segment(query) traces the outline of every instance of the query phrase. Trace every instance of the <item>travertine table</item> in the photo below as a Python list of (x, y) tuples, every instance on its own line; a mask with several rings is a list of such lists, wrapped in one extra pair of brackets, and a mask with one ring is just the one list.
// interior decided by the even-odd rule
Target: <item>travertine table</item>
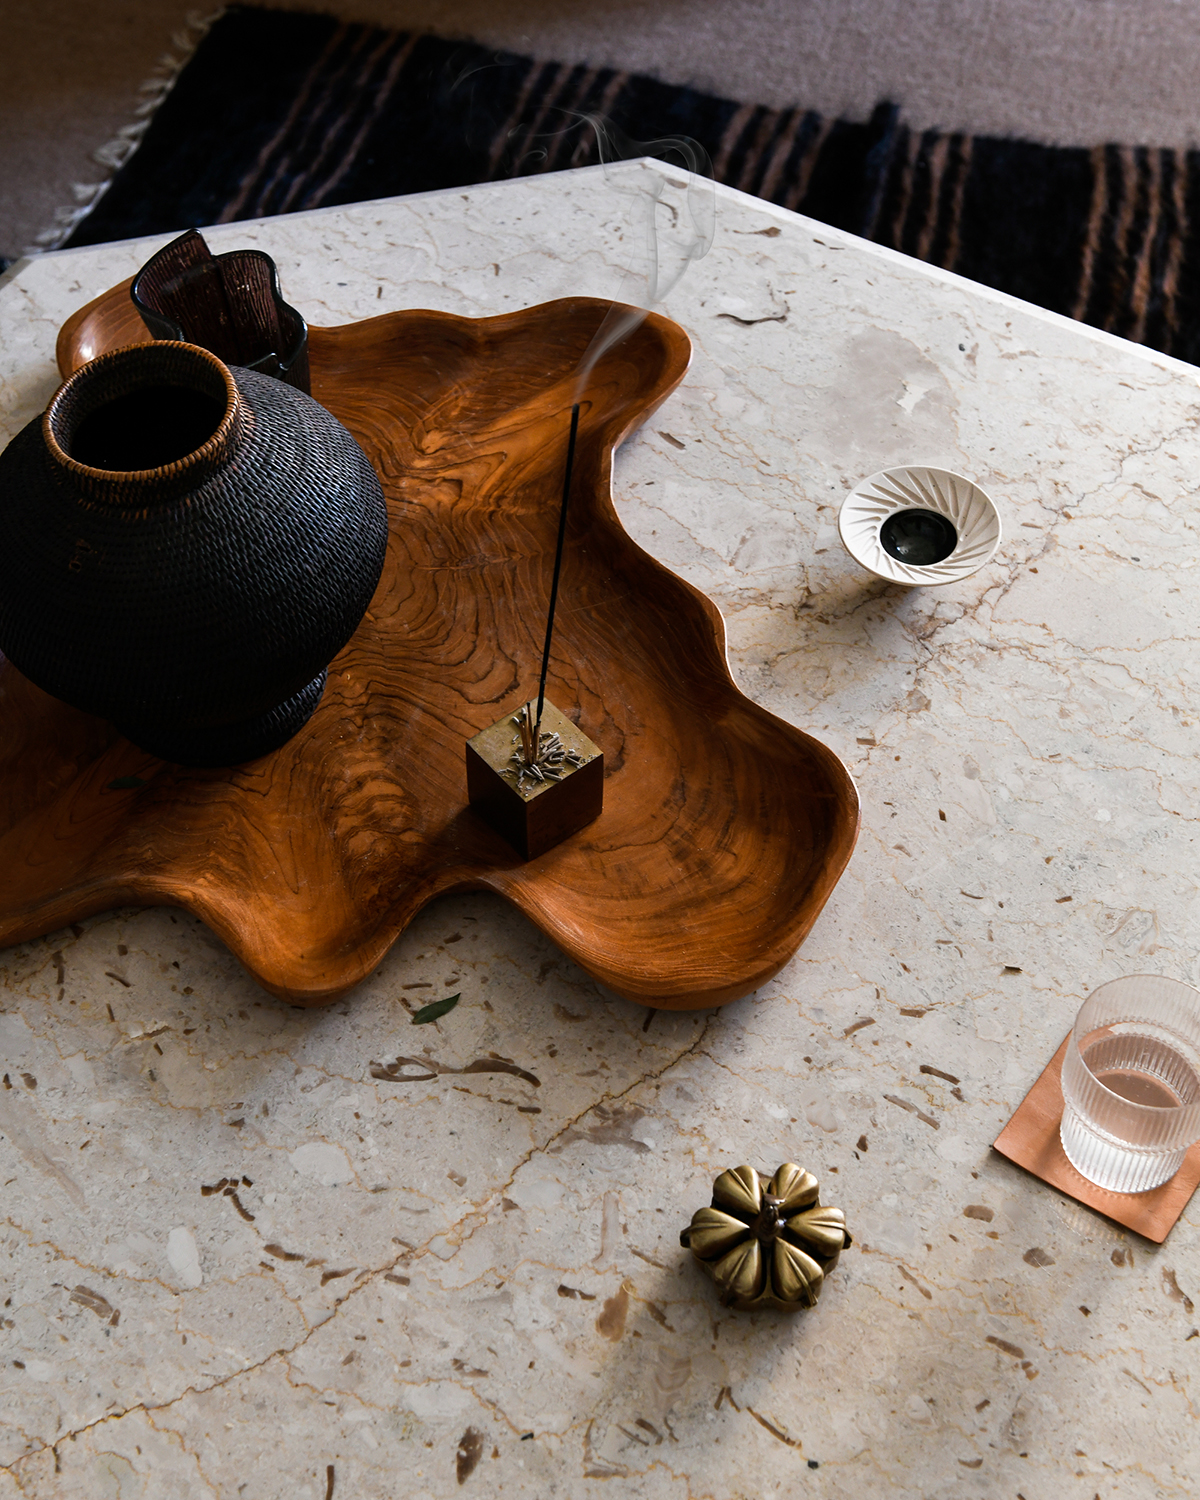
[[(172, 911), (119, 912), (2, 955), (0, 1496), (303, 1499), (458, 1495), (713, 1497), (1161, 1497), (1196, 1493), (1200, 1206), (1190, 1208), (1161, 1250), (1117, 1229), (991, 1154), (989, 1144), (1057, 1045), (1082, 995), (1113, 974), (1151, 969), (1196, 981), (1200, 606), (1196, 603), (1199, 372), (723, 189), (715, 245), (665, 303), (697, 346), (685, 385), (617, 458), (618, 505), (634, 538), (715, 598), (729, 622), (731, 661), (746, 692), (839, 750), (858, 778), (866, 810), (860, 849), (798, 960), (755, 996), (710, 1014), (648, 1014), (599, 990), (494, 899), (459, 897), (431, 906), (361, 991), (327, 1011), (297, 1012), (261, 993), (201, 925)], [(617, 294), (629, 241), (604, 176), (582, 172), (214, 230), (216, 248), (255, 243), (278, 258), (287, 297), (319, 324), (409, 305), (484, 315), (570, 293)], [(858, 1234), (814, 1311), (795, 1318), (725, 1314), (677, 1238), (723, 1165), (807, 1163)], [(1007, 536), (993, 564), (961, 586), (910, 594), (869, 581), (837, 544), (836, 506), (854, 480), (902, 460), (945, 465), (980, 480), (1000, 505)], [(143, 241), (24, 262), (0, 284), (0, 422), (10, 435), (55, 389), (54, 336), (68, 312), (137, 268), (157, 242)], [(463, 1001), (435, 1027), (411, 1028), (409, 1010), (458, 989)], [(412, 1081), (378, 1081), (369, 1068), (406, 1054)], [(509, 1060), (517, 1072), (462, 1072), (478, 1060)]]

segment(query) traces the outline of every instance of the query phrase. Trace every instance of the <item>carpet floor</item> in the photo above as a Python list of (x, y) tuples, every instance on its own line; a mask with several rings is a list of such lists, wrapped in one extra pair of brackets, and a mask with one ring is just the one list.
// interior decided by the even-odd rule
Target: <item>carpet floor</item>
[(595, 133), (578, 122), (581, 114), (602, 114), (635, 141), (684, 134), (706, 148), (718, 180), (1131, 339), (1200, 363), (1200, 207), (1200, 152), (1131, 146), (1057, 147), (1012, 139), (908, 127), (898, 107), (882, 103), (865, 123), (834, 119), (813, 111), (736, 101), (609, 67), (543, 61), (471, 43), (347, 22), (316, 14), (233, 6), (214, 23), (154, 116), (139, 146), (66, 243), (77, 245), (583, 165), (598, 158)]

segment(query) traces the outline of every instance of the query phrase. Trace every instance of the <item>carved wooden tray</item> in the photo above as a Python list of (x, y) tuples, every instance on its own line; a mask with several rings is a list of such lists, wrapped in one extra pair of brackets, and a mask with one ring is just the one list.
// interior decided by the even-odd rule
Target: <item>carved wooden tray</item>
[[(355, 434), (381, 475), (392, 520), (387, 566), (365, 622), (330, 668), (328, 689), (311, 723), (281, 751), (235, 771), (189, 771), (146, 757), (105, 724), (47, 697), (0, 658), (0, 944), (17, 943), (115, 905), (177, 904), (204, 919), (269, 991), (301, 1005), (332, 1001), (372, 972), (415, 913), (440, 892), (487, 888), (511, 901), (590, 974), (626, 997), (661, 1008), (712, 1006), (746, 994), (773, 976), (799, 948), (844, 868), (856, 839), (859, 801), (848, 773), (830, 749), (754, 705), (736, 689), (725, 664), (723, 622), (712, 603), (639, 549), (621, 528), (609, 496), (613, 449), (680, 383), (691, 353), (683, 330), (654, 315), (598, 363), (585, 392), (549, 696), (603, 748), (608, 772), (603, 816), (564, 844), (526, 864), (466, 806), (464, 742), (532, 691), (539, 661), (575, 370), (609, 304), (572, 298), (479, 321), (426, 311), (397, 312), (346, 327), (310, 330), (313, 393)], [(146, 337), (121, 286), (72, 317), (59, 338), (63, 374), (101, 351)]]

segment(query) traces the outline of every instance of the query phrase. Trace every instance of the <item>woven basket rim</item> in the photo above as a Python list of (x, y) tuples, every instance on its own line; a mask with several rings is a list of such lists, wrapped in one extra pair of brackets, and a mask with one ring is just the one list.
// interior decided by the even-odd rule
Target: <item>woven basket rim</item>
[[(86, 363), (66, 380), (56, 393), (42, 417), (42, 431), (47, 450), (53, 459), (76, 478), (107, 485), (172, 481), (187, 475), (192, 469), (203, 469), (227, 450), (235, 434), (242, 406), (242, 398), (228, 366), (215, 355), (201, 346), (174, 340), (155, 340), (151, 343), (138, 343), (109, 351)], [(224, 414), (211, 436), (198, 448), (171, 463), (152, 468), (132, 470), (110, 470), (87, 465), (74, 458), (60, 445), (54, 430), (54, 423), (63, 406), (81, 384), (88, 383), (106, 370), (124, 363), (140, 364), (159, 351), (184, 351), (219, 374), (225, 387), (226, 401)]]

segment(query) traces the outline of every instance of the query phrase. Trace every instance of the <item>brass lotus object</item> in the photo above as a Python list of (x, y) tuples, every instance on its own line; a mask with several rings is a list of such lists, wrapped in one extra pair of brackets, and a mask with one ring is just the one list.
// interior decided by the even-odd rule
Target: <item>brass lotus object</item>
[(679, 1237), (715, 1281), (721, 1303), (739, 1310), (756, 1310), (770, 1306), (786, 1311), (815, 1305), (826, 1273), (836, 1264), (840, 1252), (852, 1243), (841, 1209), (820, 1206), (818, 1179), (795, 1164), (784, 1164), (769, 1180), (747, 1165), (722, 1172), (714, 1181), (712, 1206), (699, 1209)]

